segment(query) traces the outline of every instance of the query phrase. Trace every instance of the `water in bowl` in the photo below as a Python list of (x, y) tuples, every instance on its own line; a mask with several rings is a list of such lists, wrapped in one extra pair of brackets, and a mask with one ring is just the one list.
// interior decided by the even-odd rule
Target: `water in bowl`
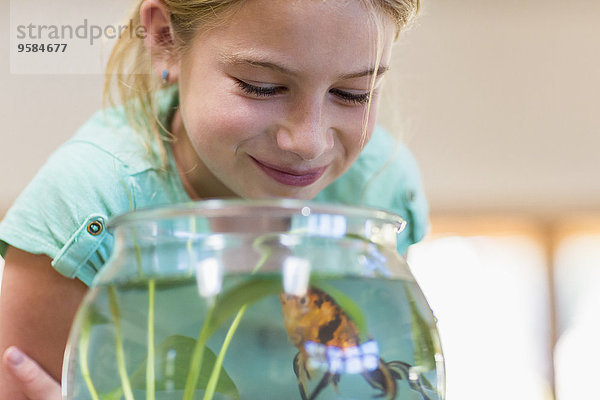
[(406, 280), (332, 275), (311, 278), (309, 289), (304, 295), (282, 295), (281, 274), (226, 274), (219, 294), (214, 297), (201, 296), (202, 288), (194, 277), (123, 282), (93, 288), (86, 297), (76, 319), (66, 358), (67, 384), (64, 389), (68, 398), (113, 400), (118, 399), (216, 399), (368, 399), (378, 396), (387, 399), (418, 400), (443, 400), (443, 361), (433, 315), (415, 282)]

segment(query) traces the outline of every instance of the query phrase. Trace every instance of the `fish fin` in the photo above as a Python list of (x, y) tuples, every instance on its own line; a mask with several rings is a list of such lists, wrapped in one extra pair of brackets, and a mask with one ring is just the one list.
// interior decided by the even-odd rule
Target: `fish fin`
[(299, 351), (294, 358), (293, 363), (293, 369), (296, 376), (299, 390), (300, 394), (302, 400), (308, 400), (306, 393), (306, 389), (305, 387), (307, 379), (311, 379), (306, 369), (304, 357)]
[(431, 390), (434, 390), (430, 382), (424, 377), (418, 375), (417, 379), (411, 379), (410, 375), (410, 371), (411, 365), (405, 362), (399, 361), (392, 361), (385, 364), (390, 372), (392, 377), (397, 380), (406, 380), (411, 388), (421, 394), (423, 400), (430, 400), (424, 390), (425, 387)]
[(386, 363), (386, 364), (393, 378), (397, 380), (404, 380), (409, 381), (409, 372), (411, 365), (405, 362), (399, 361), (393, 361)]
[(365, 379), (369, 384), (371, 386), (375, 389), (379, 390), (383, 390), (383, 387), (381, 383), (382, 379), (383, 378), (380, 370), (378, 369), (372, 371), (363, 373), (363, 376)]
[(336, 391), (337, 393), (338, 389), (339, 391), (338, 384), (340, 380), (340, 374), (334, 374), (331, 379), (331, 383), (334, 388)]
[(335, 376), (336, 375), (332, 375), (328, 370), (327, 372), (325, 372), (322, 378), (317, 386), (311, 395), (308, 400), (314, 400), (323, 389), (330, 383), (331, 383)]

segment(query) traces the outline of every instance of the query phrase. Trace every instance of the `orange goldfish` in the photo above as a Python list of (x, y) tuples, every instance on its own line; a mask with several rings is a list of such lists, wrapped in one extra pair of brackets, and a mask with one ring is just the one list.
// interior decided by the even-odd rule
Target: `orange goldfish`
[[(284, 293), (280, 295), (284, 325), (290, 340), (299, 351), (294, 358), (293, 366), (302, 400), (314, 400), (329, 383), (336, 389), (342, 373), (360, 373), (372, 387), (380, 391), (378, 396), (390, 400), (396, 399), (397, 389), (396, 380), (404, 379), (408, 381), (411, 388), (419, 392), (424, 400), (430, 400), (424, 391), (419, 378), (409, 377), (410, 364), (400, 361), (385, 362), (379, 355), (377, 343), (373, 340), (361, 342), (358, 328), (332, 297), (320, 289), (309, 287), (305, 295), (299, 296)], [(322, 378), (311, 394), (307, 395), (307, 381), (311, 379), (310, 373), (318, 368), (327, 369)]]

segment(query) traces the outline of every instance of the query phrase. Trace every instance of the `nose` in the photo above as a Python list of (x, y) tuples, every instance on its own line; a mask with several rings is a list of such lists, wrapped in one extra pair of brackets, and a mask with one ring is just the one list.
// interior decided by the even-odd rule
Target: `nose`
[(303, 105), (291, 106), (295, 109), (290, 110), (285, 120), (279, 127), (276, 134), (277, 144), (282, 150), (294, 153), (304, 160), (309, 161), (314, 160), (333, 148), (334, 144), (333, 130), (329, 128), (324, 115), (323, 106), (317, 102)]

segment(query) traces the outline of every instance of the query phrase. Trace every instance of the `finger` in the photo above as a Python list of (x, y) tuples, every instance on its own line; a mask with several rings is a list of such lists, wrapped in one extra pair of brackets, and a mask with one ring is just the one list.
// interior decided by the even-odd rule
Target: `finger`
[(7, 349), (4, 354), (3, 360), (9, 371), (18, 381), (24, 394), (31, 400), (61, 400), (61, 391), (60, 384), (45, 372), (37, 363), (27, 356), (17, 348), (13, 346)]

